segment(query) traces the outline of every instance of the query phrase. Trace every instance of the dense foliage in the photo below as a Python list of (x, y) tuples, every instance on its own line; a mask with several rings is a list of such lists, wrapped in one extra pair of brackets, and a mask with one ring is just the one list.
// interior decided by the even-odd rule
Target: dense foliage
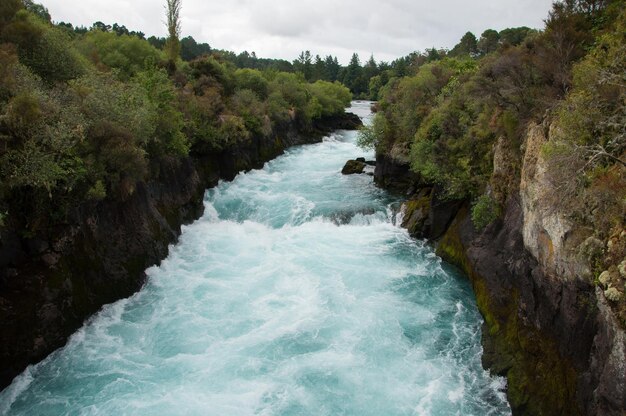
[[(499, 32), (492, 29), (485, 30), (478, 40), (472, 32), (467, 32), (452, 50), (431, 48), (421, 52), (414, 52), (390, 62), (376, 62), (373, 55), (363, 63), (358, 54), (354, 53), (347, 65), (341, 65), (336, 56), (328, 55), (324, 56), (314, 55), (309, 51), (302, 51), (296, 59), (290, 62), (284, 59), (271, 59), (258, 57), (254, 52), (244, 51), (238, 54), (230, 51), (215, 49), (206, 43), (198, 43), (191, 35), (180, 39), (177, 43), (181, 58), (186, 62), (205, 56), (212, 55), (241, 69), (269, 70), (302, 74), (305, 80), (312, 82), (320, 80), (332, 82), (338, 81), (347, 86), (356, 98), (378, 100), (380, 91), (391, 79), (415, 74), (422, 65), (449, 57), (460, 58), (481, 57), (493, 52), (501, 45), (515, 46), (520, 44), (528, 35), (537, 32), (527, 27), (505, 29)], [(141, 40), (145, 40), (145, 33), (138, 31), (131, 31), (124, 26), (116, 24), (110, 25), (97, 21), (90, 28), (76, 27), (69, 23), (61, 22), (56, 25), (71, 35), (83, 35), (87, 33), (96, 33), (95, 38), (105, 39), (110, 43), (115, 43), (114, 36), (103, 37), (96, 34), (103, 33), (111, 35), (133, 37)], [(151, 36), (147, 40), (149, 44), (159, 51), (169, 51), (168, 39)], [(46, 9), (39, 5), (38, 13), (50, 19)], [(138, 48), (145, 43), (136, 43), (134, 47)]]
[[(428, 184), (437, 184), (447, 198), (472, 200), (472, 219), (479, 230), (492, 222), (501, 214), (507, 198), (518, 191), (526, 133), (530, 125), (543, 124), (550, 139), (541, 152), (546, 162), (546, 174), (554, 188), (551, 205), (605, 248), (596, 253), (590, 264), (597, 274), (604, 270), (612, 276), (619, 276), (617, 269), (626, 252), (626, 216), (626, 16), (622, 2), (605, 0), (565, 0), (554, 4), (542, 32), (521, 28), (484, 32), (479, 40), (468, 31), (446, 57), (438, 56), (418, 66), (408, 76), (392, 78), (382, 87), (373, 126), (361, 131), (360, 142), (411, 166)], [(620, 280), (616, 277), (612, 281), (612, 299), (623, 295), (625, 273)]]
[(170, 46), (167, 54), (137, 34), (118, 26), (115, 31), (103, 24), (81, 33), (66, 24), (53, 25), (45, 7), (15, 0), (6, 0), (0, 7), (0, 227), (12, 224), (26, 234), (32, 234), (65, 220), (71, 208), (87, 201), (97, 201), (105, 198), (123, 200), (134, 193), (138, 182), (158, 178), (160, 161), (216, 152), (256, 136), (266, 136), (290, 122), (302, 131), (310, 128), (315, 119), (342, 113), (351, 100), (351, 92), (340, 84), (323, 81), (309, 83), (300, 75), (269, 70), (239, 69), (219, 56), (202, 56), (187, 62), (175, 58), (176, 45)]

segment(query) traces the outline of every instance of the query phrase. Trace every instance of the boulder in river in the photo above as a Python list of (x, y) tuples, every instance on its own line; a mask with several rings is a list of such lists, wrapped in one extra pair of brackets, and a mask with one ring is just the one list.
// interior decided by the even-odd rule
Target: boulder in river
[(348, 160), (343, 168), (341, 172), (345, 175), (354, 174), (362, 174), (366, 166), (366, 163), (358, 160)]

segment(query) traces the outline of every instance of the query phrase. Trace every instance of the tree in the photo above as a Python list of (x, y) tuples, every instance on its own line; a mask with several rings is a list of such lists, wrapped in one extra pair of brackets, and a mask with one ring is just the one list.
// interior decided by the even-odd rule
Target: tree
[(47, 22), (51, 22), (51, 17), (49, 13), (48, 9), (41, 4), (35, 3), (31, 0), (23, 0), (24, 7), (29, 11), (34, 14), (38, 16), (42, 19)]
[(445, 54), (433, 47), (426, 51), (427, 55), (427, 59), (426, 60), (427, 62), (431, 62), (436, 61), (442, 59), (442, 57), (446, 55)]
[(128, 29), (123, 25), (121, 25), (121, 26), (116, 23), (114, 23), (111, 28), (113, 32), (117, 34), (118, 36), (125, 35), (129, 35), (130, 33)]
[(339, 73), (340, 69), (340, 65), (337, 58), (329, 55), (324, 59), (325, 67), (325, 71), (328, 77), (328, 81), (334, 81), (338, 80)]
[(505, 44), (508, 44), (514, 46), (520, 45), (529, 34), (535, 32), (534, 30), (524, 26), (522, 27), (512, 28), (508, 28), (503, 30), (499, 32), (500, 41)]
[(192, 36), (188, 36), (180, 40), (181, 50), (181, 56), (184, 61), (190, 61), (205, 54), (210, 54), (211, 50), (210, 46), (206, 43), (202, 43), (198, 44)]
[(313, 81), (322, 80), (328, 80), (328, 76), (326, 72), (326, 67), (324, 61), (319, 55), (316, 55), (315, 60), (313, 66), (313, 74), (312, 79)]
[(343, 76), (343, 84), (347, 86), (356, 96), (362, 93), (367, 93), (368, 89), (368, 81), (363, 78), (363, 69), (361, 66), (359, 57), (357, 53), (353, 53), (349, 65), (345, 68)]
[(304, 76), (307, 81), (309, 81), (312, 79), (313, 71), (312, 56), (309, 50), (300, 53), (298, 57), (293, 63), (294, 68), (297, 72), (301, 72)]
[(163, 49), (165, 45), (166, 40), (163, 38), (158, 38), (154, 36), (150, 36), (147, 40), (152, 46), (158, 49)]
[(465, 56), (475, 56), (478, 52), (477, 40), (474, 34), (470, 32), (466, 32), (463, 36), (460, 41), (450, 52), (450, 56), (458, 57)]
[(181, 32), (181, 28), (180, 13), (182, 4), (182, 0), (166, 0), (166, 21), (168, 33), (168, 38), (165, 47), (170, 63), (175, 63), (180, 54), (180, 42), (179, 40)]
[(20, 0), (8, 0), (0, 2), (0, 33), (5, 26), (12, 20), (15, 15), (23, 6)]
[(378, 70), (378, 66), (375, 60), (373, 55), (371, 55), (369, 59), (366, 63), (363, 68), (363, 73), (364, 77), (368, 80), (377, 75), (378, 75), (379, 71)]
[(496, 31), (492, 29), (487, 29), (482, 33), (477, 45), (479, 53), (483, 55), (493, 52), (497, 49), (500, 39), (500, 34)]
[(96, 21), (98, 22), (94, 22), (91, 28), (92, 31), (98, 30), (106, 32), (108, 32), (111, 30), (111, 26), (109, 25), (107, 25), (100, 21)]

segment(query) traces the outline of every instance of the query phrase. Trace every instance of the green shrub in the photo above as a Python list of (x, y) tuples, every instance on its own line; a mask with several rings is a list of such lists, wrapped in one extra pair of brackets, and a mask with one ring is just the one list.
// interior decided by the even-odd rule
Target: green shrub
[(77, 78), (85, 72), (85, 64), (80, 56), (74, 48), (67, 46), (72, 42), (66, 32), (51, 25), (25, 10), (20, 10), (15, 16), (14, 20), (6, 26), (2, 34), (3, 39), (17, 45), (20, 62), (28, 67), (45, 81), (50, 84), (67, 81)]
[(201, 57), (189, 63), (189, 66), (191, 70), (191, 77), (200, 82), (196, 82), (196, 87), (208, 82), (211, 84), (220, 86), (225, 95), (231, 95), (235, 87), (235, 82), (232, 69), (228, 64), (222, 63), (212, 56), (207, 57)]
[(238, 115), (242, 119), (247, 130), (252, 133), (261, 134), (266, 136), (271, 133), (271, 125), (269, 125), (269, 119), (266, 123), (263, 103), (259, 100), (257, 94), (251, 90), (243, 89), (235, 92), (231, 98), (230, 103), (230, 107), (234, 114)]
[(98, 201), (103, 200), (106, 196), (107, 195), (105, 186), (101, 180), (98, 180), (88, 191), (86, 195), (87, 199)]
[(249, 139), (250, 135), (249, 131), (246, 129), (244, 120), (239, 116), (226, 115), (221, 117), (218, 137), (221, 143), (222, 147), (231, 146), (243, 141)]
[(164, 69), (151, 68), (138, 74), (135, 78), (136, 83), (141, 87), (147, 99), (150, 110), (151, 123), (153, 127), (149, 140), (148, 150), (152, 157), (166, 154), (184, 156), (188, 154), (190, 145), (188, 138), (183, 134), (184, 122), (183, 115), (179, 110), (175, 88)]
[(40, 99), (31, 92), (24, 92), (12, 98), (9, 102), (7, 107), (6, 120), (7, 124), (13, 131), (26, 132), (26, 130), (31, 129), (39, 123), (43, 116), (40, 103)]
[(352, 95), (349, 89), (338, 82), (330, 82), (319, 80), (314, 83), (308, 85), (308, 90), (312, 98), (310, 102), (313, 102), (319, 106), (318, 116), (329, 116), (342, 113), (347, 106), (349, 106), (352, 99)]
[(244, 90), (250, 90), (254, 92), (259, 99), (263, 100), (268, 97), (269, 89), (269, 84), (267, 80), (259, 70), (247, 69), (237, 69), (234, 74), (235, 81), (237, 89)]
[(378, 144), (379, 136), (376, 131), (374, 125), (368, 126), (364, 125), (359, 128), (357, 135), (357, 139), (356, 142), (357, 146), (365, 150), (370, 150), (375, 149), (377, 142)]
[(306, 88), (306, 82), (301, 74), (283, 73), (279, 72), (270, 83), (270, 94), (277, 93), (281, 95), (287, 106), (292, 108), (298, 112), (303, 114), (309, 98), (309, 94)]
[(494, 221), (501, 215), (501, 209), (495, 200), (489, 195), (483, 194), (475, 201), (472, 207), (471, 216), (472, 222), (477, 230), (481, 230)]
[(495, 139), (490, 127), (491, 108), (472, 95), (472, 83), (466, 83), (451, 96), (432, 109), (419, 128), (412, 143), (410, 155), (412, 169), (422, 175), (428, 182), (442, 185), (447, 197), (458, 199), (477, 195), (484, 187), (492, 173), (492, 150)]
[(147, 64), (153, 62), (158, 62), (164, 58), (163, 53), (155, 48), (146, 41), (135, 36), (123, 35), (119, 36), (114, 33), (95, 30), (87, 33), (78, 43), (77, 47), (82, 53), (95, 64), (101, 66), (103, 65), (108, 68), (117, 69), (122, 79), (127, 80), (139, 72), (145, 69)]

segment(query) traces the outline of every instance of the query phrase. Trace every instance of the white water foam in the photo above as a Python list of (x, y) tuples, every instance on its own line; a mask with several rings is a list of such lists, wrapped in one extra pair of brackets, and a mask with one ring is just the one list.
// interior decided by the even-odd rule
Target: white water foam
[[(207, 192), (204, 217), (184, 229), (180, 240), (160, 266), (148, 269), (148, 284), (135, 296), (105, 307), (61, 349), (40, 364), (30, 367), (0, 394), (0, 413), (9, 415), (110, 414), (151, 415), (493, 415), (511, 414), (503, 394), (504, 380), (491, 376), (481, 368), (480, 319), (467, 281), (448, 268), (423, 242), (415, 241), (393, 223), (395, 201), (371, 185), (371, 177), (339, 174), (344, 161), (363, 154), (354, 145), (354, 132), (338, 132), (320, 144), (290, 149), (284, 156)], [(358, 110), (368, 114), (368, 103), (361, 103)]]

